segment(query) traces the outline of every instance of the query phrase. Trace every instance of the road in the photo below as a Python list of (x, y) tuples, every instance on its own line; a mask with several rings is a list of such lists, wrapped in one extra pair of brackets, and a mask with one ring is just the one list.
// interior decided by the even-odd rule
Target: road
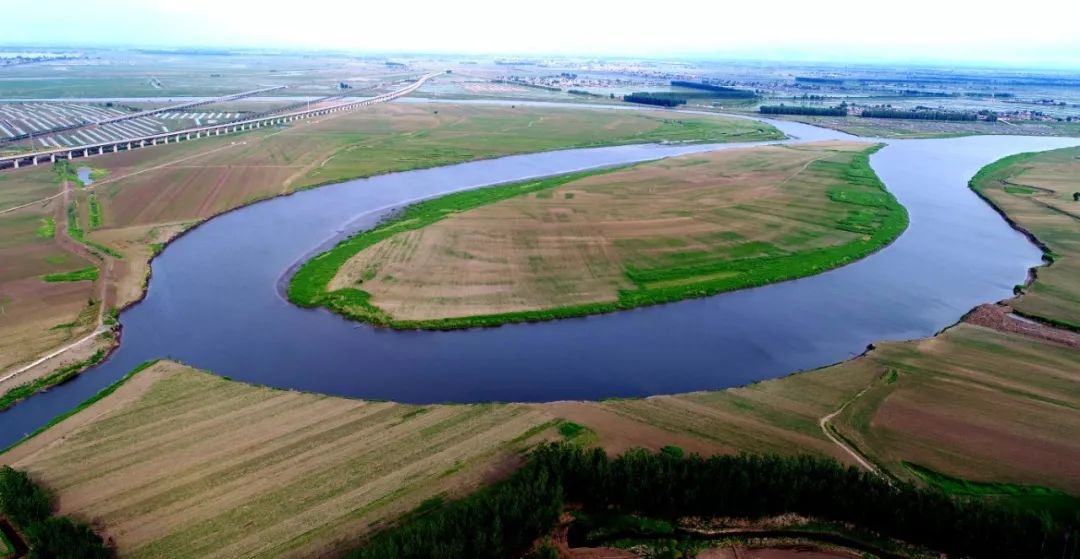
[(403, 88), (371, 98), (349, 101), (331, 106), (308, 109), (208, 126), (184, 129), (75, 147), (32, 152), (0, 157), (0, 171), (55, 161), (59, 159), (72, 159), (125, 151), (164, 144), (195, 140), (206, 137), (239, 132), (262, 127), (284, 124), (297, 120), (326, 115), (342, 111), (352, 110), (390, 101), (409, 94), (440, 73), (431, 73), (421, 77), (416, 81)]

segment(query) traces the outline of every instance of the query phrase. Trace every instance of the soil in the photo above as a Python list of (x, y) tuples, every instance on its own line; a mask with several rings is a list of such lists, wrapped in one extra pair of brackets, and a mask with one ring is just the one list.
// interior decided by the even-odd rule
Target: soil
[(1057, 328), (1013, 315), (1011, 306), (1000, 304), (983, 304), (970, 312), (962, 319), (966, 322), (1004, 332), (1056, 343), (1075, 348), (1080, 348), (1080, 333)]

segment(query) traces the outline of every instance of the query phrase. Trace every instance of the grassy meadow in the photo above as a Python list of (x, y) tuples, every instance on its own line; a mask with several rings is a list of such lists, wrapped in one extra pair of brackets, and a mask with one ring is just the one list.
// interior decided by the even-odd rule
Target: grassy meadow
[(677, 157), (611, 171), (592, 172), (455, 194), (412, 206), (387, 223), (349, 239), (301, 268), (290, 285), (290, 299), (302, 305), (325, 305), (348, 316), (396, 328), (458, 328), (591, 314), (706, 295), (811, 275), (854, 261), (892, 242), (907, 226), (907, 214), (868, 167), (868, 144), (834, 142), (791, 146), (767, 146)]

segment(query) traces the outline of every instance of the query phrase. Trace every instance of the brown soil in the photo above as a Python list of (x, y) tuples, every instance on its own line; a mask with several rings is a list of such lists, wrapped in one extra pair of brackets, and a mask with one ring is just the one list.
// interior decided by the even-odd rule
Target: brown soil
[[(782, 254), (842, 244), (857, 236), (837, 225), (847, 214), (850, 205), (833, 201), (825, 192), (844, 180), (835, 173), (868, 144), (823, 142), (797, 146), (765, 146), (678, 157), (579, 179), (545, 191), (519, 196), (459, 213), (420, 229), (403, 232), (366, 248), (347, 262), (328, 286), (332, 290), (358, 286), (371, 294), (373, 303), (399, 320), (421, 320), (526, 311), (616, 301), (621, 290), (671, 286), (670, 282), (635, 286), (626, 275), (627, 269), (652, 270)], [(683, 285), (715, 278), (715, 274), (674, 279)], [(826, 159), (830, 165), (813, 165)]]
[(1024, 319), (1011, 314), (1012, 310), (1010, 306), (999, 304), (985, 304), (977, 307), (963, 318), (966, 322), (1004, 332), (1011, 333), (1056, 343), (1075, 348), (1080, 348), (1080, 333), (1061, 329), (1033, 321)]

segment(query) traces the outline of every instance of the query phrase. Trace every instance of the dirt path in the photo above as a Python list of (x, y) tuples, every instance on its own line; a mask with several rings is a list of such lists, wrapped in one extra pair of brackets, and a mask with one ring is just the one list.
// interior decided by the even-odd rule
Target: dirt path
[(93, 340), (95, 337), (108, 330), (100, 322), (100, 314), (99, 317), (99, 323), (96, 329), (86, 336), (70, 344), (64, 346), (28, 364), (15, 369), (0, 378), (0, 383), (5, 382), (32, 369), (37, 366), (49, 360), (57, 357), (73, 349)]
[(848, 444), (842, 439), (834, 434), (831, 429), (829, 422), (845, 410), (848, 406), (867, 392), (875, 385), (872, 382), (834, 411), (826, 415), (819, 419), (819, 425), (824, 434), (835, 444), (854, 459), (858, 464), (868, 471), (877, 475), (884, 477), (880, 469), (854, 447)]

